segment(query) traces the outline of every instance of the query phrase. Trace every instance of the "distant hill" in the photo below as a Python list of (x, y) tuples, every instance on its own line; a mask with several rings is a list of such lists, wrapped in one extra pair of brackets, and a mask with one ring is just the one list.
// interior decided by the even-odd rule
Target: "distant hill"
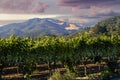
[(111, 17), (113, 18), (109, 18), (98, 23), (94, 26), (93, 27), (89, 27), (85, 29), (82, 31), (75, 33), (74, 36), (81, 35), (79, 34), (84, 34), (86, 32), (91, 35), (93, 36), (100, 35), (108, 35), (109, 36), (115, 34), (116, 35), (120, 35), (120, 17)]
[(16, 23), (5, 25), (1, 27), (0, 28), (0, 37), (8, 37), (12, 34), (15, 34), (13, 35), (22, 37), (26, 36), (37, 37), (48, 35), (54, 35), (59, 36), (66, 35), (76, 32), (80, 30), (83, 30), (81, 29), (83, 28), (78, 25), (71, 23), (69, 23), (53, 19), (47, 18), (43, 19), (37, 18), (33, 18), (35, 19), (31, 19), (25, 22), (21, 23)]

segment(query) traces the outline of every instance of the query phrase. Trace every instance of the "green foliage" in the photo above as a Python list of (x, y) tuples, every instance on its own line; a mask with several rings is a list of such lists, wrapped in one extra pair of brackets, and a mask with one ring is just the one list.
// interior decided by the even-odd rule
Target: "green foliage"
[(107, 61), (107, 66), (109, 67), (109, 71), (113, 72), (111, 73), (116, 73), (116, 69), (118, 69), (119, 63), (118, 65), (117, 60), (112, 61), (114, 60), (109, 60), (111, 61)]
[(102, 80), (110, 80), (110, 76), (111, 77), (115, 75), (111, 72), (107, 70), (106, 70), (102, 72), (101, 73)]
[(69, 71), (67, 71), (64, 75), (64, 80), (71, 80), (75, 79), (76, 74)]
[(64, 80), (63, 75), (61, 75), (59, 71), (54, 72), (53, 75), (47, 80)]
[[(89, 36), (90, 35), (86, 33), (85, 35), (75, 37), (71, 38), (63, 37), (46, 37), (38, 39), (33, 40), (32, 38), (21, 38), (12, 36), (9, 38), (4, 38), (0, 39), (0, 64), (4, 65), (11, 65), (15, 66), (16, 65), (23, 69), (22, 70), (23, 74), (28, 74), (30, 75), (35, 69), (35, 65), (39, 63), (45, 63), (47, 62), (54, 63), (54, 69), (55, 67), (55, 63), (60, 62), (63, 64), (68, 71), (77, 73), (77, 69), (75, 68), (79, 65), (78, 62), (79, 62), (83, 63), (86, 68), (86, 64), (87, 60), (93, 60), (96, 62), (100, 62), (104, 56), (105, 57), (106, 57), (108, 61), (111, 60), (113, 60), (118, 64), (116, 59), (120, 58), (120, 37), (119, 35), (105, 36), (100, 35), (102, 36), (93, 37)], [(117, 68), (115, 67), (110, 69), (114, 70)], [(23, 66), (20, 66), (21, 65)]]
[(57, 72), (54, 72), (52, 76), (49, 76), (51, 77), (47, 80), (73, 80), (75, 78), (75, 74), (70, 72), (67, 72), (63, 74), (59, 74), (61, 73), (59, 71), (55, 71)]
[(93, 74), (88, 74), (89, 78), (92, 80), (94, 80), (96, 77), (100, 79), (101, 80), (101, 73), (91, 73)]
[(120, 17), (114, 17), (110, 18), (100, 22), (90, 29), (89, 31), (93, 32), (93, 35), (97, 34), (97, 35), (101, 34), (99, 35), (103, 34), (102, 35), (104, 34), (110, 36), (115, 34), (120, 35)]

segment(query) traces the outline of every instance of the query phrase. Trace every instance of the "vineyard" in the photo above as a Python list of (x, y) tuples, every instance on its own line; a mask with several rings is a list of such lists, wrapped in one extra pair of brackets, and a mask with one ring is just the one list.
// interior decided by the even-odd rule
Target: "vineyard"
[[(62, 74), (68, 71), (69, 72), (74, 73), (78, 76), (88, 76), (88, 65), (92, 67), (92, 65), (94, 66), (98, 73), (109, 72), (108, 74), (119, 75), (120, 73), (120, 36), (116, 35), (108, 36), (101, 35), (103, 36), (92, 37), (88, 35), (79, 36), (75, 37), (45, 37), (37, 39), (28, 38), (24, 38), (16, 37), (12, 35), (10, 38), (1, 38), (0, 41), (0, 80), (9, 80), (10, 78), (5, 77), (5, 71), (7, 71), (6, 74), (6, 76), (8, 71), (9, 73), (9, 70), (13, 70), (13, 73), (18, 73), (17, 78), (22, 78), (19, 80), (23, 80), (21, 79), (24, 78), (28, 80), (34, 75), (38, 75), (36, 74), (37, 72), (40, 73), (45, 74), (45, 77), (50, 77), (57, 69), (61, 70), (61, 72)], [(11, 78), (15, 78), (16, 77), (15, 75)], [(107, 69), (102, 69), (105, 68)], [(40, 76), (39, 74), (38, 77)], [(42, 80), (44, 79), (39, 79)]]

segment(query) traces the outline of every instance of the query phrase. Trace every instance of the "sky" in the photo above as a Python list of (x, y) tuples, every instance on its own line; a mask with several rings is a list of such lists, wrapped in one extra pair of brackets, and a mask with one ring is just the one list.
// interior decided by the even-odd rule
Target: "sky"
[(33, 18), (53, 18), (58, 19), (62, 21), (66, 21), (74, 23), (81, 23), (79, 24), (88, 23), (97, 22), (110, 17), (115, 16), (120, 16), (120, 0), (0, 0), (0, 25), (3, 25), (12, 22), (18, 22), (27, 20)]

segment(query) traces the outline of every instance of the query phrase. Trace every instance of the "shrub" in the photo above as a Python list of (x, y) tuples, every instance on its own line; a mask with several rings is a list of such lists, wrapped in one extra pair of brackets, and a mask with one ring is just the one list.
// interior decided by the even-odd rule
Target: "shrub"
[(47, 80), (65, 80), (63, 79), (63, 75), (61, 75), (59, 71), (54, 72), (53, 75)]
[(113, 76), (115, 75), (111, 72), (107, 70), (102, 72), (101, 73), (102, 80), (108, 80)]
[(64, 74), (63, 75), (59, 73), (61, 72), (57, 71), (53, 73), (53, 75), (47, 80), (73, 80), (75, 78), (75, 74), (70, 72), (67, 72)]
[(75, 73), (72, 73), (69, 71), (65, 73), (64, 76), (64, 80), (73, 80), (75, 77)]

